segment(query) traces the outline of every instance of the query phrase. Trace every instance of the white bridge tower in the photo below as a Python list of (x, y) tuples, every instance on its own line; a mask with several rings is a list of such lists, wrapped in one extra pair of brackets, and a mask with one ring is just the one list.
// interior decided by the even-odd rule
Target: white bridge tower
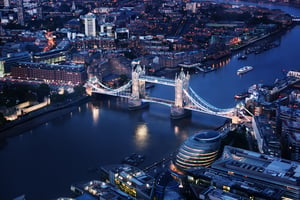
[(139, 77), (145, 75), (145, 68), (143, 68), (139, 65), (136, 66), (136, 67), (132, 69), (132, 91), (131, 95), (132, 99), (129, 100), (129, 109), (137, 109), (143, 107), (142, 104), (141, 98), (145, 97), (146, 93), (145, 86), (145, 82), (144, 80), (140, 80)]
[(190, 76), (187, 71), (187, 74), (184, 73), (183, 68), (179, 74), (175, 76), (175, 103), (171, 108), (171, 118), (182, 118), (182, 117), (190, 114), (191, 112), (187, 110), (184, 109), (184, 107), (188, 102), (188, 97), (185, 95), (184, 90), (188, 91), (189, 86), (189, 82)]

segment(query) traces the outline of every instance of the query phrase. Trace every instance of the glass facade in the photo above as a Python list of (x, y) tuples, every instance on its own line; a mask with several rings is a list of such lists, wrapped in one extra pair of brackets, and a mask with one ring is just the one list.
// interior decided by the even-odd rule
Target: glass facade
[(206, 132), (201, 132), (194, 135), (190, 137), (182, 144), (176, 157), (175, 164), (179, 169), (185, 170), (190, 168), (202, 166), (206, 167), (211, 165), (214, 160), (216, 159), (220, 145), (220, 136), (219, 132), (213, 131), (204, 131)]

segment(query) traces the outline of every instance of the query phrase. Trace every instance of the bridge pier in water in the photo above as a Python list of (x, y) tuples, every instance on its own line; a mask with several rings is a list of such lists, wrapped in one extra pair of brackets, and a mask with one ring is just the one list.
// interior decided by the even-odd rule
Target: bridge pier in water
[(189, 110), (187, 110), (181, 107), (171, 106), (170, 113), (170, 118), (173, 119), (179, 119), (191, 116), (192, 112)]

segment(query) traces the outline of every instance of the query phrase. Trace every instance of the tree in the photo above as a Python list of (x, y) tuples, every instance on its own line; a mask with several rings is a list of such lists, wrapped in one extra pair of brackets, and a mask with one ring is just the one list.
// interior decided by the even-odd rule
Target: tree
[(128, 80), (128, 76), (125, 74), (121, 74), (119, 79), (118, 82), (119, 85), (124, 85)]
[(74, 91), (75, 95), (79, 96), (83, 96), (81, 95), (85, 94), (85, 87), (84, 89), (83, 85), (79, 85), (74, 87)]
[(0, 112), (0, 126), (3, 126), (7, 121), (3, 114), (3, 113)]
[(50, 88), (47, 84), (43, 83), (41, 84), (40, 84), (37, 90), (37, 99), (40, 103), (41, 102), (45, 99), (43, 98), (47, 96), (50, 94)]

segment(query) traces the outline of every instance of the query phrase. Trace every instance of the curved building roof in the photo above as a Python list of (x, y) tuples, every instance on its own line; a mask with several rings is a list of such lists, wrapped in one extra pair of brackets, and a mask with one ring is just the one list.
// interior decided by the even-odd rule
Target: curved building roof
[(212, 162), (216, 159), (220, 145), (220, 136), (219, 132), (215, 131), (204, 131), (196, 134), (190, 137), (182, 144), (176, 157), (175, 164), (178, 167), (184, 170), (187, 169), (194, 167), (205, 166), (210, 166)]

